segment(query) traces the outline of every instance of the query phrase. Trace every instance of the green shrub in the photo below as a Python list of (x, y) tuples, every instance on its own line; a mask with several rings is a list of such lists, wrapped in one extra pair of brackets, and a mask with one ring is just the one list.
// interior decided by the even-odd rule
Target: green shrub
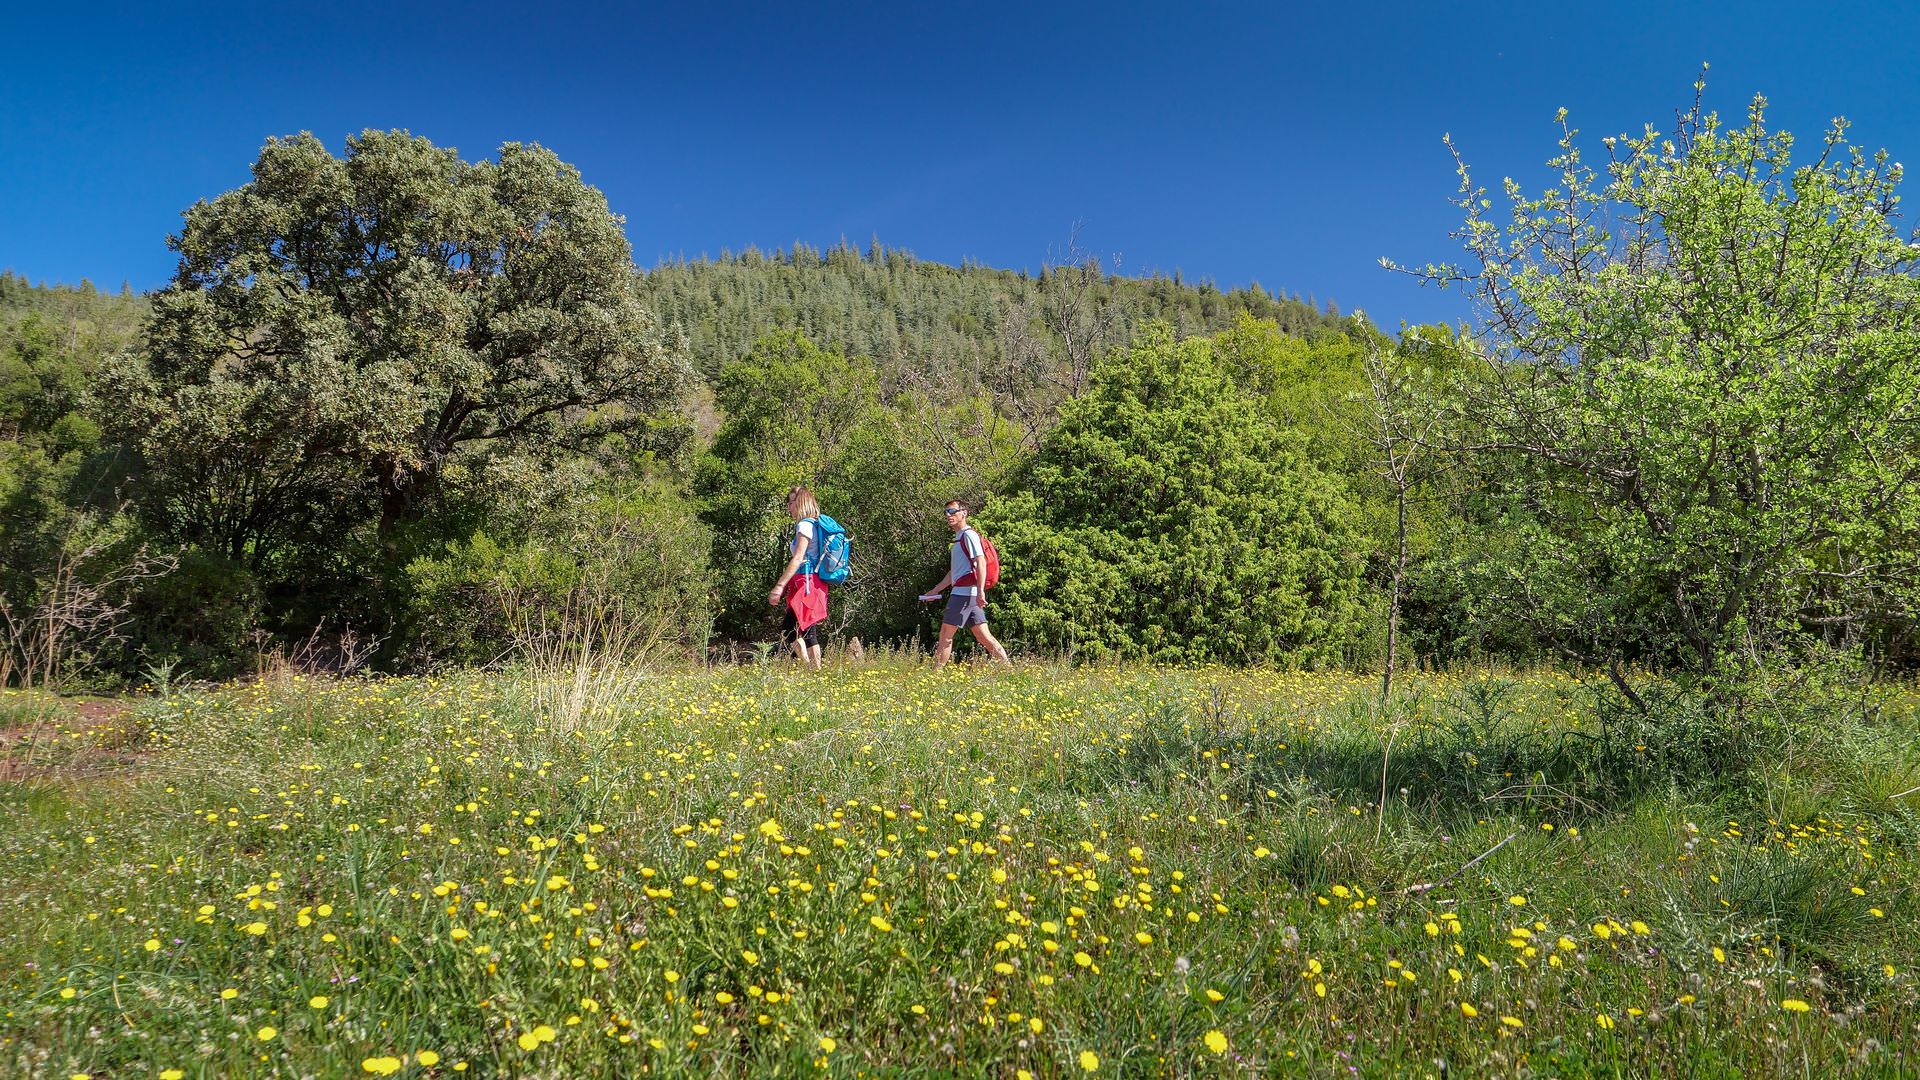
[(246, 670), (258, 651), (263, 597), (258, 581), (243, 565), (216, 553), (189, 548), (182, 552), (173, 571), (146, 583), (135, 597), (131, 611), (124, 669), (130, 673), (149, 663), (171, 664), (174, 678), (222, 680)]
[(1016, 641), (1092, 659), (1111, 657), (1190, 661), (1219, 660), (1300, 664), (1337, 660), (1354, 637), (1363, 609), (1351, 502), (1338, 482), (1307, 461), (1296, 442), (1250, 397), (1237, 389), (1209, 339), (1176, 340), (1162, 325), (1146, 333), (1134, 348), (1096, 364), (1088, 394), (1069, 403), (1028, 467), (1021, 492), (996, 507), (985, 524), (1003, 554), (1007, 578), (992, 611)]
[(403, 653), (414, 663), (483, 664), (504, 658), (533, 635), (569, 622), (569, 614), (588, 606), (625, 627), (626, 646), (650, 655), (704, 651), (711, 623), (710, 578), (706, 561), (710, 538), (682, 497), (664, 485), (650, 484), (619, 492), (603, 493), (538, 514), (524, 537), (502, 539), (482, 529), (446, 545), (441, 554), (413, 559), (405, 570), (409, 592)]

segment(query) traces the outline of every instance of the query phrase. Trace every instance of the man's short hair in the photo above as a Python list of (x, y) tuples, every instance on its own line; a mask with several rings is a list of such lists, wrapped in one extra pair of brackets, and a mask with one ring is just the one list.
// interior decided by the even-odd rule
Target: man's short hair
[(946, 501), (942, 506), (956, 506), (963, 511), (970, 512), (971, 507), (966, 500), (958, 498), (954, 498)]

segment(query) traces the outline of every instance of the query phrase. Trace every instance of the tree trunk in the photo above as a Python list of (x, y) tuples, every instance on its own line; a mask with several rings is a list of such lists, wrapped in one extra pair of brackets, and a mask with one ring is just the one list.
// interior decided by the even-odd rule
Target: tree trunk
[(1396, 481), (1396, 516), (1397, 550), (1391, 588), (1385, 659), (1381, 693), (1383, 702), (1389, 697), (1393, 678), (1397, 668), (1397, 651), (1398, 629), (1408, 551), (1406, 517), (1407, 486), (1403, 473)]
[(391, 553), (396, 527), (411, 516), (414, 503), (413, 490), (419, 479), (391, 458), (385, 458), (374, 465), (375, 480), (380, 494), (380, 512), (377, 525), (377, 535), (383, 548)]

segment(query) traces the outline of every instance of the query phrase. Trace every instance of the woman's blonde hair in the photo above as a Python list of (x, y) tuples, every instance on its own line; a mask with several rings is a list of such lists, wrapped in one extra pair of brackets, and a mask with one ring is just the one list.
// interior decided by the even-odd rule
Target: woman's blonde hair
[(794, 486), (787, 496), (787, 506), (790, 514), (798, 518), (815, 518), (821, 515), (820, 508), (813, 492), (807, 486)]

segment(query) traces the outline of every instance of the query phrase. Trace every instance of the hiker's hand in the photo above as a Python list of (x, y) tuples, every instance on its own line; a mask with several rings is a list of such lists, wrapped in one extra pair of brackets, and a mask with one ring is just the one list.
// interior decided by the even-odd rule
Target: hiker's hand
[(784, 592), (784, 587), (776, 585), (769, 593), (768, 598), (769, 606), (778, 608)]

